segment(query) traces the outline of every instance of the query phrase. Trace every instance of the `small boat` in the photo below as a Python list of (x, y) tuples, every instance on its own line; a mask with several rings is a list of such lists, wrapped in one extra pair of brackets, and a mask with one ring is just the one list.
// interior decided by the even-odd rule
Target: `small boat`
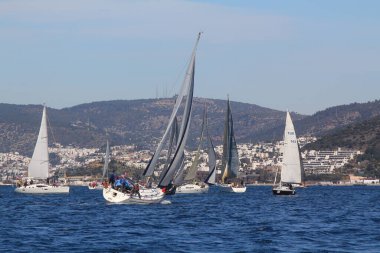
[(19, 193), (38, 194), (47, 194), (52, 193), (50, 194), (59, 193), (69, 193), (69, 187), (67, 186), (50, 185), (41, 183), (35, 183), (37, 184), (33, 184), (16, 188), (15, 191), (15, 192)]
[(283, 163), (282, 161), (281, 169), (280, 182), (276, 185), (278, 170), (276, 173), (272, 190), (273, 195), (293, 195), (296, 193), (294, 185), (296, 184), (301, 185), (303, 182), (303, 170), (299, 148), (296, 135), (291, 117), (289, 112), (287, 112), (286, 117), (284, 136)]
[(148, 204), (157, 203), (161, 202), (165, 195), (163, 191), (161, 189), (157, 188), (150, 188), (150, 189), (140, 186), (140, 197), (136, 194), (127, 193), (127, 192), (124, 193), (110, 187), (104, 188), (103, 189), (103, 196), (108, 202), (113, 203), (121, 203), (119, 204), (129, 203)]
[[(55, 184), (51, 185), (44, 182), (49, 181), (49, 165), (48, 142), (47, 119), (46, 107), (44, 105), (43, 109), (42, 118), (38, 136), (33, 155), (28, 167), (28, 179), (25, 179), (25, 183), (23, 184), (20, 183), (14, 191), (18, 193), (35, 194), (62, 193), (69, 193), (69, 186)], [(29, 180), (29, 184), (27, 183)]]
[(304, 184), (292, 184), (292, 187), (295, 188), (302, 188), (300, 189), (305, 188), (308, 187)]
[(209, 189), (209, 187), (207, 184), (203, 183), (198, 183), (188, 183), (177, 187), (176, 189), (176, 193), (182, 194), (186, 194), (203, 193), (207, 193)]
[(103, 189), (103, 188), (102, 184), (96, 181), (92, 182), (91, 181), (88, 185), (88, 189), (91, 190), (99, 190)]
[(246, 191), (246, 187), (243, 181), (238, 177), (240, 160), (239, 159), (237, 147), (234, 135), (232, 114), (230, 104), (229, 97), (227, 103), (227, 108), (225, 124), (224, 132), (223, 145), (222, 170), (222, 183), (217, 185), (221, 191), (226, 192), (243, 193)]
[(219, 187), (220, 191), (225, 192), (242, 193), (246, 192), (246, 186), (244, 185), (225, 184), (218, 184), (217, 186)]

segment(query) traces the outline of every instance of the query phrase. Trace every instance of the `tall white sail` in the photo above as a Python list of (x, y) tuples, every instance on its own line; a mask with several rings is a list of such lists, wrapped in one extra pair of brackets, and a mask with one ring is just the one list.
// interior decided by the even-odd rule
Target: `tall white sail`
[(43, 111), (40, 129), (35, 147), (31, 161), (28, 167), (28, 177), (39, 178), (49, 178), (49, 161), (48, 148), (48, 144), (47, 121), (46, 108), (44, 105)]
[(301, 162), (299, 148), (295, 131), (293, 123), (289, 112), (287, 112), (286, 118), (286, 122), (284, 134), (283, 162), (281, 172), (281, 182), (286, 183), (290, 183), (301, 184), (302, 180), (302, 175)]

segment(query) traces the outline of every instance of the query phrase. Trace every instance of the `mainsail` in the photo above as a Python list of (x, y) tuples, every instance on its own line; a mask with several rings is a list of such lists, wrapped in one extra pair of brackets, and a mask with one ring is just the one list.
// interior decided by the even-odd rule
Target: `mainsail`
[(145, 176), (151, 176), (155, 170), (158, 159), (171, 131), (173, 134), (173, 125), (176, 124), (176, 118), (179, 109), (183, 101), (185, 104), (184, 110), (183, 112), (181, 126), (178, 132), (178, 137), (174, 153), (168, 167), (164, 169), (161, 175), (159, 184), (160, 188), (169, 185), (172, 181), (175, 174), (180, 172), (184, 167), (184, 151), (188, 136), (192, 109), (192, 105), (194, 85), (195, 59), (197, 46), (200, 38), (201, 33), (199, 33), (195, 46), (193, 50), (188, 68), (183, 82), (171, 115), (169, 121), (169, 123), (161, 140), (159, 143), (157, 148), (146, 169), (143, 174)]
[(209, 184), (215, 184), (216, 180), (216, 156), (213, 144), (208, 131), (207, 112), (205, 107), (203, 117), (200, 141), (198, 146), (196, 154), (190, 167), (186, 172), (186, 174), (184, 177), (184, 170), (182, 170), (180, 174), (177, 174), (174, 181), (176, 185), (181, 184), (185, 181), (190, 181), (195, 179), (200, 159), (201, 153), (202, 148), (204, 144), (204, 138), (206, 134), (206, 139), (208, 156), (209, 174), (206, 179), (205, 182)]
[(39, 178), (49, 178), (49, 165), (48, 144), (47, 121), (46, 108), (44, 105), (40, 128), (37, 140), (31, 161), (28, 167), (28, 177)]
[(303, 175), (302, 174), (301, 162), (299, 148), (295, 131), (293, 123), (290, 116), (288, 111), (286, 117), (286, 122), (284, 134), (284, 142), (283, 157), (283, 161), (281, 171), (281, 183), (290, 183), (301, 184)]
[(165, 164), (160, 176), (159, 181), (160, 181), (163, 179), (167, 172), (169, 168), (170, 163), (172, 158), (172, 154), (176, 147), (178, 142), (178, 134), (179, 136), (178, 127), (178, 123), (177, 118), (176, 116), (174, 122), (172, 125), (171, 133), (170, 138), (169, 145), (167, 153), (166, 160)]
[(227, 184), (228, 179), (236, 178), (238, 174), (239, 164), (239, 160), (236, 142), (235, 140), (233, 126), (233, 122), (229, 98), (227, 104), (227, 110), (225, 124), (223, 144), (222, 170), (222, 182)]
[(203, 143), (205, 128), (206, 114), (206, 110), (205, 108), (202, 124), (201, 129), (201, 133), (200, 142), (198, 146), (197, 152), (193, 162), (186, 175), (184, 179), (185, 181), (189, 181), (194, 179), (196, 176), (200, 159), (201, 151)]

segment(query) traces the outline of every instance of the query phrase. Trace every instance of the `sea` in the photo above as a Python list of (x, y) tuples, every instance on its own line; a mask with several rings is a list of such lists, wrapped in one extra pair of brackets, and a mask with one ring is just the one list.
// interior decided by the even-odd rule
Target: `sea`
[(208, 194), (179, 194), (169, 197), (161, 204), (142, 205), (136, 204), (109, 204), (103, 199), (101, 190), (90, 190), (86, 187), (71, 187), (68, 195), (26, 195), (15, 193), (13, 186), (0, 186), (0, 252), (380, 252), (380, 186), (313, 186), (298, 190), (295, 196), (272, 196), (271, 187), (263, 186), (250, 186), (244, 194), (222, 193), (213, 187)]

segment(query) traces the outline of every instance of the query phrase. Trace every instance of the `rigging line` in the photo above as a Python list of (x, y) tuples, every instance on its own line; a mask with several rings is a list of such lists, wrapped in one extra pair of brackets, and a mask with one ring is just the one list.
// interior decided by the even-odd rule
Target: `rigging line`
[(176, 78), (172, 84), (172, 85), (169, 90), (169, 94), (173, 94), (173, 96), (175, 95), (174, 92), (175, 87), (176, 87), (178, 82), (179, 82), (180, 77), (183, 76), (183, 73), (186, 68), (189, 64), (191, 60), (192, 57), (189, 57), (191, 58), (187, 61), (185, 63), (181, 69), (181, 70), (178, 74)]
[[(203, 34), (203, 32), (199, 32), (198, 35), (196, 44), (191, 55), (185, 63), (185, 64), (182, 68), (181, 72), (179, 72), (175, 81), (172, 85), (172, 86), (169, 91), (171, 93), (173, 93), (174, 89), (175, 86), (178, 81), (178, 80), (182, 75), (183, 77), (182, 73), (183, 73), (185, 68), (189, 65), (193, 57), (196, 52), (198, 44), (198, 43), (200, 39), (201, 34)], [(185, 73), (185, 79), (187, 75)]]
[[(57, 143), (57, 142), (54, 135), (52, 126), (51, 125), (48, 114), (47, 113), (46, 111), (46, 117), (48, 125), (49, 130), (50, 128), (51, 135), (53, 139), (53, 143)], [(61, 149), (61, 145), (59, 145), (58, 148), (58, 154), (57, 154), (60, 159), (62, 159), (59, 154), (62, 154)], [(47, 108), (46, 109), (47, 111)]]
[(51, 126), (49, 118), (47, 113), (46, 112), (46, 117), (48, 124), (49, 130), (50, 128), (51, 135), (53, 139), (53, 142), (56, 143), (57, 143), (53, 132), (52, 126)]

